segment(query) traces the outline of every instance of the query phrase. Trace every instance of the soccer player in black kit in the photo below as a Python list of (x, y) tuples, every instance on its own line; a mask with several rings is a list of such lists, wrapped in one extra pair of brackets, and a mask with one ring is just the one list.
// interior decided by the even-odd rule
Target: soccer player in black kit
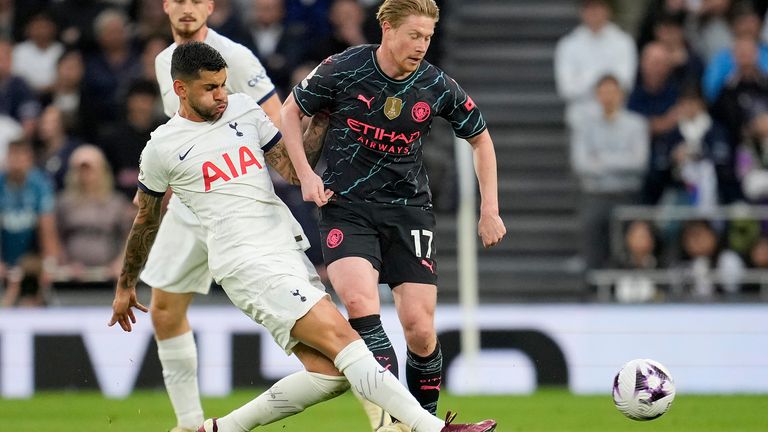
[[(407, 344), (406, 378), (411, 392), (428, 411), (436, 412), (442, 374), (442, 356), (434, 327), (434, 315), (437, 297), (437, 265), (433, 240), (435, 223), (427, 175), (422, 156), (422, 140), (429, 133), (433, 117), (441, 116), (450, 122), (456, 135), (471, 143), (481, 195), (481, 208), (478, 232), (485, 247), (496, 245), (507, 232), (498, 211), (496, 159), (492, 140), (480, 111), (473, 101), (455, 81), (439, 69), (423, 60), (433, 34), (439, 12), (434, 0), (385, 0), (376, 14), (382, 29), (382, 44), (352, 47), (325, 60), (296, 87), (283, 105), (281, 116), (286, 146), (300, 180), (304, 199), (321, 207), (320, 227), (324, 257), (332, 285), (347, 309), (351, 325), (362, 337), (381, 365), (397, 375), (398, 369), (395, 353), (381, 323), (378, 283), (386, 283), (391, 287)], [(330, 123), (325, 142), (327, 167), (322, 179), (313, 172), (306, 159), (301, 140), (300, 119), (324, 110), (330, 111)], [(372, 427), (381, 431), (408, 430), (397, 423), (387, 426), (385, 417), (371, 420)]]

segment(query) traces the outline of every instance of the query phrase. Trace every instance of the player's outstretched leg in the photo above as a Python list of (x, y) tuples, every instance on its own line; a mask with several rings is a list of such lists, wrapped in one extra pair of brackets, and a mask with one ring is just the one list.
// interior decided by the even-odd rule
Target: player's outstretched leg
[[(384, 329), (379, 314), (362, 317), (349, 319), (350, 325), (360, 336), (365, 342), (369, 350), (373, 353), (374, 357), (380, 365), (391, 372), (395, 377), (399, 377), (399, 368), (396, 353)], [(369, 401), (357, 392), (353, 391), (353, 393), (361, 403), (368, 418), (373, 431), (378, 431), (382, 427), (392, 424), (392, 419), (382, 408)]]
[(422, 408), (418, 402), (392, 374), (378, 364), (366, 346), (330, 301), (324, 299), (316, 304), (306, 315), (297, 321), (292, 331), (292, 336), (316, 348), (328, 357), (333, 357), (336, 368), (344, 374), (355, 389), (367, 399), (375, 403), (407, 425), (411, 426), (415, 432), (483, 432), (492, 431), (496, 423), (490, 419), (486, 424), (466, 425), (452, 425), (445, 423)]
[[(285, 378), (259, 397), (223, 418), (206, 420), (197, 432), (247, 432), (257, 425), (275, 421), (302, 411), (305, 407), (341, 394), (351, 383), (365, 397), (392, 413), (417, 432), (489, 432), (495, 430), (495, 423), (491, 420), (472, 425), (452, 425), (449, 418), (445, 423), (422, 408), (419, 404), (391, 373), (380, 366), (365, 345), (328, 300), (322, 300), (330, 306), (321, 308), (323, 312), (312, 310), (307, 314), (310, 318), (297, 326), (303, 329), (293, 334), (298, 338), (306, 332), (314, 334), (310, 339), (320, 347), (340, 345), (344, 346), (335, 357), (336, 368), (344, 373), (348, 383), (337, 376), (299, 372)], [(330, 311), (337, 312), (337, 318), (328, 316)], [(279, 406), (274, 404), (274, 399), (282, 399)]]
[(333, 398), (345, 392), (349, 387), (349, 383), (346, 378), (337, 371), (329, 360), (317, 351), (303, 344), (299, 344), (293, 348), (293, 352), (302, 363), (306, 370), (294, 373), (280, 380), (269, 389), (253, 400), (224, 417), (206, 420), (198, 431), (203, 432), (244, 432), (249, 431), (256, 427), (266, 425), (301, 412), (310, 406)]
[(206, 420), (198, 430), (200, 432), (247, 432), (258, 426), (263, 426), (299, 413), (311, 406), (342, 394), (349, 388), (349, 384), (344, 376), (334, 376), (302, 371), (288, 376), (282, 379), (256, 398), (222, 418)]

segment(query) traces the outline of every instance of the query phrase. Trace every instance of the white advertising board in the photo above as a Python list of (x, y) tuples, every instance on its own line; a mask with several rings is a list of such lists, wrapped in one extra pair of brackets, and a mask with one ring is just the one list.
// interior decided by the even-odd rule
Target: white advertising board
[[(437, 311), (436, 326), (447, 355), (445, 378), (446, 390), (460, 394), (476, 388), (482, 393), (511, 394), (530, 393), (543, 384), (563, 384), (576, 394), (609, 393), (614, 375), (622, 364), (634, 358), (652, 358), (666, 365), (672, 373), (680, 393), (768, 393), (768, 305), (484, 305), (477, 313), (482, 348), (476, 366), (470, 372), (457, 351), (456, 336), (462, 319), (458, 306), (440, 306)], [(86, 351), (83, 368), (92, 368), (99, 390), (111, 397), (125, 397), (133, 391), (145, 358), (149, 358), (152, 335), (149, 316), (141, 314), (133, 332), (126, 333), (106, 325), (111, 313), (110, 308), (94, 308), (4, 309), (0, 312), (0, 394), (4, 397), (29, 397), (40, 387), (36, 380), (41, 372), (67, 374), (55, 364), (44, 364), (37, 347), (40, 336), (49, 336), (46, 343), (56, 346), (55, 336), (78, 336)], [(287, 358), (265, 331), (231, 306), (194, 306), (189, 314), (198, 343), (201, 392), (205, 395), (225, 395), (232, 390), (234, 369), (250, 362), (233, 358), (233, 335), (260, 335), (259, 359), (252, 359), (260, 377), (274, 381), (300, 367), (295, 358)], [(404, 370), (404, 340), (394, 310), (387, 307), (382, 313), (382, 319), (400, 357), (400, 371)]]

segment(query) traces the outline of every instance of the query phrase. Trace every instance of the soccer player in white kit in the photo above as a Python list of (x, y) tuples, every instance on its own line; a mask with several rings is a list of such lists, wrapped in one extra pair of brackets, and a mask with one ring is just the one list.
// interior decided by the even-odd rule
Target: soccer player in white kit
[(293, 176), (281, 134), (251, 97), (242, 94), (228, 95), (224, 85), (227, 79), (226, 63), (216, 50), (202, 42), (190, 42), (177, 47), (172, 58), (173, 87), (180, 100), (180, 109), (174, 117), (154, 131), (142, 154), (138, 187), (139, 210), (127, 241), (123, 268), (117, 284), (110, 327), (118, 322), (123, 330), (130, 331), (136, 319), (132, 308), (148, 311), (136, 298), (136, 282), (160, 227), (162, 198), (168, 186), (199, 220), (205, 234), (210, 272), (237, 307), (255, 321), (263, 325), (287, 353), (295, 353), (305, 368), (277, 382), (270, 390), (224, 417), (205, 421), (197, 432), (246, 432), (302, 411), (307, 407), (340, 395), (353, 383), (359, 393), (419, 432), (491, 432), (497, 424), (490, 419), (476, 424), (450, 424), (455, 416), (449, 413), (445, 423), (422, 408), (416, 400), (389, 371), (381, 367), (363, 342), (322, 289), (312, 284), (314, 270), (305, 265), (305, 258), (292, 230), (295, 221), (274, 192), (266, 167), (267, 161), (283, 175)]
[[(208, 267), (205, 239), (197, 217), (173, 195), (153, 248), (140, 278), (152, 288), (151, 314), (166, 388), (177, 419), (177, 426), (170, 432), (192, 432), (204, 419), (199, 395), (196, 344), (186, 314), (195, 293), (207, 294), (212, 280)], [(155, 61), (156, 76), (161, 92), (164, 110), (168, 117), (173, 117), (179, 107), (179, 100), (173, 89), (171, 70), (172, 54), (178, 45), (192, 40), (204, 42), (218, 50), (230, 67), (226, 87), (229, 93), (245, 93), (255, 100), (275, 124), (279, 125), (279, 112), (281, 104), (274, 87), (263, 66), (251, 51), (208, 28), (206, 22), (214, 7), (213, 0), (163, 0), (163, 6), (171, 24), (174, 43), (158, 55)], [(298, 224), (294, 229), (297, 238), (301, 236), (300, 245), (306, 249), (309, 245)], [(318, 159), (320, 141), (316, 139)], [(313, 126), (310, 133), (320, 133)], [(316, 122), (320, 129), (324, 130), (321, 122)]]

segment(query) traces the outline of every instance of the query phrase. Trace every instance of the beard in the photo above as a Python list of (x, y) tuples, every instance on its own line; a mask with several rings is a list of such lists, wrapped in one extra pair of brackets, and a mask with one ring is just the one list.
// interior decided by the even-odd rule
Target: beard
[(173, 26), (173, 29), (176, 34), (183, 39), (190, 39), (202, 28), (202, 24), (197, 25), (196, 26), (197, 22), (193, 23), (182, 23), (180, 22)]
[(192, 110), (201, 118), (208, 122), (214, 122), (223, 116), (223, 112), (218, 112), (217, 108), (218, 104), (211, 108), (206, 108), (199, 105), (189, 100), (189, 105)]

